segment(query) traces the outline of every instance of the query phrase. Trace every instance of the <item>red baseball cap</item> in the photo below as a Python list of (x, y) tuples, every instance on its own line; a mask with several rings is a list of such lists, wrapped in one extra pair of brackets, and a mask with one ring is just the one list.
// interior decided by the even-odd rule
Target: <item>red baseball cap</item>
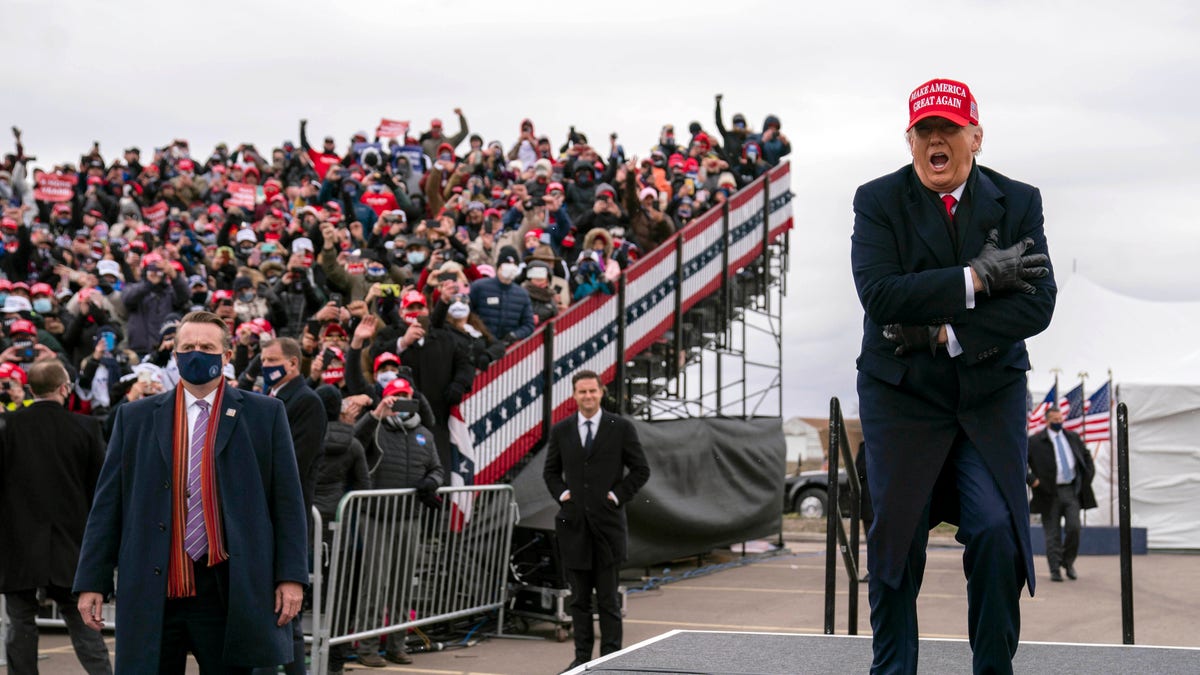
[(384, 398), (395, 396), (402, 393), (412, 396), (413, 392), (412, 386), (404, 377), (398, 377), (387, 385), (382, 392)]
[(195, 167), (194, 161), (188, 158), (184, 158), (177, 161), (176, 168), (181, 171), (193, 171)]
[(373, 371), (376, 372), (384, 365), (390, 363), (400, 366), (401, 362), (396, 354), (389, 352), (384, 352), (375, 358), (373, 366)]
[(39, 282), (34, 284), (30, 289), (30, 294), (34, 296), (41, 295), (50, 296), (54, 295), (53, 287), (48, 284), (43, 282)]
[(24, 370), (16, 364), (9, 362), (0, 363), (0, 379), (17, 379), (23, 387), (27, 384), (27, 376)]
[(34, 324), (30, 321), (26, 319), (18, 319), (11, 324), (8, 332), (12, 335), (22, 333), (36, 336), (37, 330)]
[(425, 297), (420, 291), (412, 290), (406, 293), (405, 293), (402, 299), (402, 308), (406, 309), (413, 304), (419, 304), (423, 306), (427, 305)]
[(907, 129), (911, 129), (919, 120), (934, 116), (943, 117), (960, 126), (975, 125), (979, 124), (979, 119), (976, 101), (966, 84), (953, 80), (937, 78), (921, 85), (911, 93), (909, 103), (910, 120)]

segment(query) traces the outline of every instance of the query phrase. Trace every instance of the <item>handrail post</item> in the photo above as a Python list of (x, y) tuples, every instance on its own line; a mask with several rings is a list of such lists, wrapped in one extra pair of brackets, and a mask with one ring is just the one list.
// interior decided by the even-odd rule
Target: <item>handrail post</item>
[(763, 235), (761, 259), (762, 272), (759, 276), (759, 293), (765, 296), (768, 288), (769, 264), (769, 245), (771, 202), (770, 187), (770, 170), (763, 174)]
[(826, 517), (827, 521), (824, 623), (824, 634), (834, 635), (836, 579), (836, 557), (838, 518), (838, 442), (840, 438), (841, 424), (840, 402), (836, 396), (830, 400), (829, 439), (827, 447), (828, 481), (827, 490)]
[(1133, 581), (1132, 564), (1131, 512), (1130, 493), (1128, 421), (1128, 411), (1126, 403), (1119, 403), (1117, 411), (1118, 504), (1119, 516), (1121, 593), (1123, 644), (1135, 645), (1134, 636)]
[(618, 278), (617, 301), (617, 309), (618, 313), (617, 322), (616, 367), (615, 375), (616, 387), (618, 394), (618, 410), (621, 415), (627, 415), (629, 411), (629, 403), (630, 393), (628, 388), (626, 366), (626, 334), (627, 328), (626, 295), (627, 277), (624, 269)]
[(553, 394), (554, 378), (554, 347), (555, 325), (554, 321), (548, 321), (543, 330), (543, 350), (544, 356), (543, 379), (543, 410), (542, 433), (541, 438), (544, 440), (549, 439), (553, 422), (554, 398)]
[(673, 330), (674, 337), (673, 362), (670, 369), (675, 372), (676, 388), (676, 395), (681, 394), (679, 390), (682, 372), (680, 357), (683, 351), (683, 338), (682, 334), (683, 328), (682, 307), (684, 260), (684, 243), (683, 238), (680, 234), (676, 239), (675, 257), (676, 261), (675, 276)]

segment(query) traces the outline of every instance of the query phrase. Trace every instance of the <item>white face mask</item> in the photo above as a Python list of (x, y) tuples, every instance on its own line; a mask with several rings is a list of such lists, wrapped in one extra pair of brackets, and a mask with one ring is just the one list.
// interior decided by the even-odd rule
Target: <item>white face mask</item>
[(375, 378), (377, 383), (382, 387), (385, 387), (398, 377), (398, 373), (394, 371), (382, 371), (384, 372), (377, 373)]
[(470, 308), (467, 304), (460, 302), (454, 302), (448, 308), (447, 312), (450, 317), (456, 319), (462, 319), (468, 316), (470, 312)]
[(496, 273), (500, 279), (505, 282), (510, 282), (517, 276), (519, 269), (517, 265), (512, 263), (502, 263)]

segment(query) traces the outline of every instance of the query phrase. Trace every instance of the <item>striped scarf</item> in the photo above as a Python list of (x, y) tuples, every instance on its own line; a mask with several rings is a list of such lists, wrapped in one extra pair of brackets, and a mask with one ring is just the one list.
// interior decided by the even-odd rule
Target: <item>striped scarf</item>
[[(172, 527), (167, 594), (168, 598), (192, 597), (196, 595), (193, 561), (187, 553), (184, 544), (187, 516), (187, 502), (189, 434), (184, 388), (181, 382), (176, 388), (173, 436), (173, 452), (171, 510)], [(229, 559), (224, 544), (214, 462), (214, 445), (225, 386), (221, 385), (217, 389), (210, 413), (201, 458), (200, 477), (202, 506), (208, 546), (208, 566), (213, 566)]]

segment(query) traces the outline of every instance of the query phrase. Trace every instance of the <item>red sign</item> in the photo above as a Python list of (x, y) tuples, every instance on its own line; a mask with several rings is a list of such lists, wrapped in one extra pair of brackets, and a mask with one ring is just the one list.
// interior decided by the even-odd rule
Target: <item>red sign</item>
[(398, 137), (402, 138), (407, 135), (409, 127), (409, 121), (390, 120), (383, 117), (376, 131), (376, 136), (383, 138), (393, 138)]
[(78, 181), (77, 177), (60, 174), (42, 173), (37, 177), (34, 195), (36, 200), (48, 202), (63, 202), (70, 201), (74, 195), (74, 187)]
[(164, 200), (152, 205), (142, 208), (143, 219), (148, 223), (156, 227), (160, 226), (165, 220), (168, 214), (168, 205)]
[(231, 182), (227, 186), (227, 190), (230, 196), (225, 202), (226, 207), (237, 206), (247, 209), (252, 209), (255, 207), (256, 193), (256, 186), (250, 184)]

